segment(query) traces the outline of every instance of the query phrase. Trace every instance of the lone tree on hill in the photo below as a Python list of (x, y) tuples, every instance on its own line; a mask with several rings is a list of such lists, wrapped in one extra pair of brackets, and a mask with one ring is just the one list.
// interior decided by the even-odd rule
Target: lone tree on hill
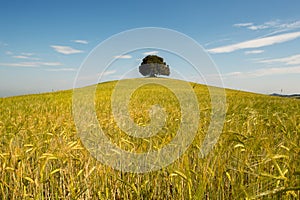
[(167, 66), (163, 59), (163, 58), (160, 57), (155, 55), (147, 55), (143, 60), (140, 66), (139, 67), (139, 71), (143, 76), (156, 77), (158, 76), (156, 75), (164, 75), (169, 76), (170, 74), (170, 70), (168, 64)]

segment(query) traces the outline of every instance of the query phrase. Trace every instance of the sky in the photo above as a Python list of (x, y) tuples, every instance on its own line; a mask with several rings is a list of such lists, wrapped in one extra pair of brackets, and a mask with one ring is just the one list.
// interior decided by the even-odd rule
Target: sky
[[(161, 1), (156, 0), (150, 1), (135, 0), (125, 1), (66, 1), (58, 0), (40, 1), (36, 0), (18, 1), (13, 0), (7, 1), (2, 0), (0, 4), (0, 97), (72, 89), (80, 68), (94, 49), (112, 36), (131, 29), (147, 27), (155, 27), (169, 29), (182, 33), (189, 37), (202, 46), (207, 55), (215, 64), (224, 83), (224, 87), (264, 94), (277, 93), (287, 94), (300, 93), (300, 1), (293, 0), (287, 1), (263, 1), (259, 0), (243, 1), (173, 1), (169, 0)], [(201, 78), (191, 70), (185, 67), (185, 61), (167, 52), (157, 49), (141, 49), (125, 54), (112, 56), (116, 60), (106, 72), (101, 73), (103, 81), (120, 79), (127, 73), (140, 77), (137, 69), (143, 57), (149, 54), (155, 54), (164, 58), (171, 69), (170, 79), (175, 77), (177, 71), (184, 79), (201, 83)], [(121, 43), (112, 48), (118, 48)]]

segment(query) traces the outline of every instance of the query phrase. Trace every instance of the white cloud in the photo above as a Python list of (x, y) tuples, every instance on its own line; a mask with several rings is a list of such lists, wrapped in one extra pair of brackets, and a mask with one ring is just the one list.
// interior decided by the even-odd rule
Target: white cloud
[(41, 60), (38, 58), (36, 58), (28, 56), (20, 55), (16, 55), (18, 56), (12, 56), (13, 58), (22, 59), (35, 60)]
[(246, 27), (251, 30), (260, 30), (270, 28), (268, 26), (264, 25), (255, 25), (257, 26), (253, 25), (251, 26)]
[(119, 59), (130, 59), (133, 57), (130, 55), (117, 55), (119, 56), (114, 56), (114, 58)]
[(59, 62), (35, 62), (38, 64), (44, 66), (60, 66), (63, 64)]
[(111, 75), (116, 73), (116, 70), (109, 70), (111, 71), (106, 71), (102, 73), (99, 74), (99, 76), (106, 76)]
[(252, 30), (259, 30), (271, 28), (278, 28), (280, 24), (279, 21), (280, 20), (276, 20), (272, 21), (266, 22), (262, 24), (257, 24), (259, 25), (252, 23), (245, 23), (235, 24), (232, 26), (237, 27), (242, 27)]
[(238, 76), (244, 74), (241, 72), (232, 72), (225, 74), (225, 76)]
[(279, 43), (287, 42), (288, 41), (293, 40), (300, 37), (300, 32), (294, 32), (290, 33), (282, 34), (279, 35), (266, 37), (257, 39), (249, 40), (244, 42), (238, 43), (231, 45), (223, 46), (211, 49), (208, 50), (209, 53), (227, 53), (242, 49), (255, 48), (256, 48), (273, 45)]
[(63, 64), (59, 62), (20, 62), (18, 63), (0, 63), (0, 66), (11, 67), (34, 67), (51, 66), (60, 66)]
[(248, 27), (253, 25), (253, 23), (251, 22), (247, 23), (239, 23), (232, 25), (235, 27)]
[(258, 30), (269, 29), (276, 28), (280, 28), (281, 24), (280, 24), (279, 20), (275, 20), (273, 21), (265, 22), (265, 23), (258, 25), (253, 25), (255, 24), (246, 27), (249, 29), (252, 30)]
[(70, 72), (77, 71), (77, 69), (73, 68), (58, 68), (56, 69), (46, 69), (46, 71), (56, 72), (69, 71)]
[(246, 56), (247, 55), (252, 54), (259, 54), (264, 52), (264, 50), (254, 50), (250, 51), (245, 51)]
[(143, 55), (156, 55), (160, 52), (156, 51), (151, 51), (147, 52), (144, 52)]
[(296, 21), (295, 21), (291, 23), (286, 23), (279, 25), (283, 28), (299, 28), (300, 26), (300, 20)]
[(300, 20), (296, 21), (288, 22), (283, 22), (280, 20), (272, 20), (274, 21), (269, 21), (261, 24), (247, 23), (234, 24), (233, 26), (236, 27), (243, 27), (254, 31), (266, 29), (269, 30), (273, 30), (274, 32), (270, 34), (273, 34), (281, 32), (289, 31), (293, 30), (298, 29), (300, 28)]
[(66, 55), (80, 53), (84, 52), (82, 50), (78, 50), (68, 46), (61, 46), (55, 45), (51, 45), (52, 48), (59, 53), (61, 53)]
[(300, 28), (300, 21), (296, 21), (284, 23), (279, 20), (276, 20), (272, 21), (266, 22), (260, 25), (253, 26), (247, 27), (252, 30), (267, 29), (277, 29), (277, 31), (284, 31), (291, 30), (295, 29)]
[(278, 63), (282, 63), (286, 65), (296, 65), (300, 64), (300, 54), (298, 54), (291, 56), (287, 57), (272, 59), (267, 59), (259, 61), (257, 62), (260, 63), (264, 63), (271, 64)]
[(23, 53), (25, 52), (21, 53), (21, 55), (28, 56), (33, 56), (35, 54), (33, 53)]
[(86, 44), (90, 43), (86, 40), (73, 40), (71, 41), (77, 43), (82, 44)]
[(14, 54), (10, 51), (6, 51), (5, 54), (8, 55), (12, 55)]
[(36, 67), (40, 66), (36, 64), (31, 62), (22, 62), (18, 63), (0, 63), (0, 66), (13, 67)]
[(29, 57), (28, 56), (24, 56), (20, 55), (21, 56), (12, 56), (13, 58), (22, 59), (28, 59)]
[(240, 78), (249, 78), (266, 76), (275, 75), (294, 74), (300, 74), (300, 66), (295, 66), (297, 67), (284, 67), (270, 68), (266, 68), (258, 69), (253, 71), (245, 72), (233, 72), (225, 74), (222, 76), (225, 78), (235, 77)]

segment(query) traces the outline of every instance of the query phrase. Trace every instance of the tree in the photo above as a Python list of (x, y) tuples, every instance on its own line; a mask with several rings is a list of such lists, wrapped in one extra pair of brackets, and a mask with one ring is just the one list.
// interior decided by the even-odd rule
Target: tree
[(140, 66), (139, 67), (139, 71), (143, 76), (156, 77), (158, 76), (156, 75), (164, 75), (169, 76), (170, 74), (170, 70), (168, 64), (167, 66), (163, 59), (163, 58), (160, 57), (155, 55), (147, 55), (143, 60)]

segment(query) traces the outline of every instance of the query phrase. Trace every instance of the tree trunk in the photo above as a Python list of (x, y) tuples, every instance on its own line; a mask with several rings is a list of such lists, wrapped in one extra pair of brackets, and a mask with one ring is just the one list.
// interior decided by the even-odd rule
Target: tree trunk
[(155, 77), (157, 76), (153, 73), (151, 73), (149, 77)]

